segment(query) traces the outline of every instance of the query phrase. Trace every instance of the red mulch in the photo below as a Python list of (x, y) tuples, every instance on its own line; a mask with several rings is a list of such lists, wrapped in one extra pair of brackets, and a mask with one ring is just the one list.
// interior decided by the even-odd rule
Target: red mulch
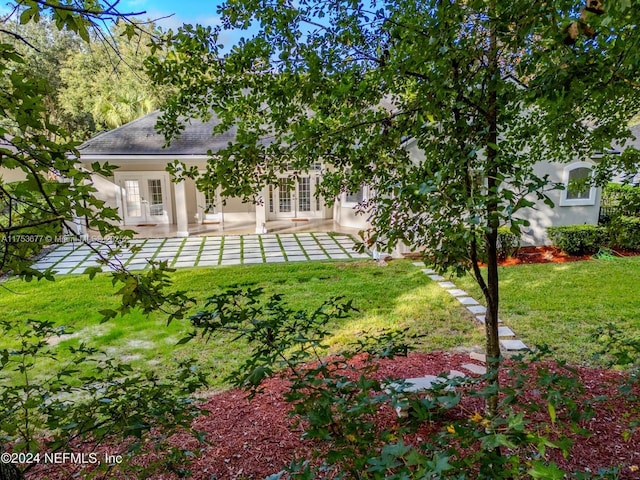
[[(288, 407), (281, 396), (288, 386), (284, 379), (273, 379), (266, 383), (266, 390), (250, 401), (246, 399), (244, 392), (233, 390), (211, 395), (203, 405), (209, 414), (196, 420), (194, 427), (205, 432), (208, 444), (200, 446), (189, 436), (175, 436), (175, 444), (194, 450), (195, 458), (188, 467), (192, 473), (188, 478), (203, 480), (259, 479), (278, 471), (294, 458), (310, 458), (322, 447), (314, 442), (301, 440), (301, 431), (291, 428), (293, 420), (287, 416)], [(604, 394), (609, 398), (604, 402), (595, 402), (596, 416), (584, 425), (591, 433), (590, 437), (568, 434), (576, 441), (567, 460), (555, 449), (547, 450), (548, 458), (569, 471), (596, 471), (601, 468), (621, 466), (623, 479), (640, 478), (640, 472), (635, 471), (635, 466), (640, 465), (640, 428), (635, 428), (625, 440), (624, 433), (633, 419), (638, 419), (640, 407), (637, 400), (633, 403), (617, 394), (617, 388), (625, 379), (625, 374), (609, 370), (578, 367), (577, 372), (586, 389), (586, 394), (579, 400), (596, 399)], [(377, 377), (408, 378), (457, 370), (466, 372), (461, 364), (473, 363), (466, 354), (441, 352), (415, 354), (381, 362)], [(538, 390), (532, 388), (522, 402), (540, 403), (543, 407), (539, 415), (540, 424), (552, 436), (558, 433), (557, 428), (550, 425), (545, 402)], [(460, 406), (450, 412), (449, 422), (452, 418), (464, 418), (475, 412), (482, 412), (482, 404), (478, 399), (464, 398)], [(443, 426), (428, 423), (404, 440), (408, 443), (418, 444)], [(28, 479), (56, 479), (69, 477), (61, 472), (42, 469), (29, 474)], [(399, 421), (390, 407), (382, 407), (378, 419), (381, 425), (391, 426)], [(173, 472), (163, 472), (149, 477), (157, 480), (178, 478)], [(111, 472), (106, 478), (135, 478), (125, 472), (118, 474)], [(505, 373), (502, 383), (509, 383)], [(640, 388), (636, 385), (636, 395), (640, 395)], [(558, 368), (543, 363), (553, 370)]]
[[(498, 263), (502, 266), (510, 266), (522, 264), (556, 263), (560, 263), (589, 260), (593, 257), (591, 255), (573, 256), (566, 254), (556, 247), (548, 246), (532, 246), (530, 247), (521, 247), (514, 256), (504, 259)], [(618, 249), (614, 250), (616, 256), (631, 256), (640, 255), (640, 252)]]

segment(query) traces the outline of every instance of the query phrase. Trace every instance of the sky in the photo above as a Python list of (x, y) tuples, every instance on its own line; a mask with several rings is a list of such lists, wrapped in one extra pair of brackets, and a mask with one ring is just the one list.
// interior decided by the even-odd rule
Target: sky
[[(219, 18), (216, 13), (218, 5), (223, 1), (221, 0), (121, 0), (118, 6), (120, 11), (129, 13), (147, 11), (143, 16), (153, 19), (161, 19), (157, 23), (165, 29), (171, 28), (175, 29), (185, 23), (198, 24), (214, 26), (218, 24)], [(168, 18), (161, 18), (171, 16)]]

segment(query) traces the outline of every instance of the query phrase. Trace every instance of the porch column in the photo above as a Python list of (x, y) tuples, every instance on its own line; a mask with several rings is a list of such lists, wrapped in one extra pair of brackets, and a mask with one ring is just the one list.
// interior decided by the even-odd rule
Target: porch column
[(255, 205), (256, 211), (256, 233), (259, 234), (267, 233), (266, 226), (266, 201), (265, 188), (261, 193), (256, 199)]
[(185, 180), (183, 180), (174, 184), (177, 228), (176, 237), (189, 237), (188, 224), (187, 204), (186, 195)]

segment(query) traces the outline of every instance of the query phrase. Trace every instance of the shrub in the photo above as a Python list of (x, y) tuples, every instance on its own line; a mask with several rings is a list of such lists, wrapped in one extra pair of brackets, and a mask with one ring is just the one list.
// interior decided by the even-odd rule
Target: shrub
[[(479, 400), (496, 394), (490, 381), (491, 373), (477, 379), (443, 376), (427, 396), (408, 391), (406, 382), (396, 378), (379, 379), (378, 359), (407, 354), (406, 331), (362, 334), (349, 350), (326, 357), (328, 351), (324, 341), (334, 320), (346, 318), (354, 308), (349, 301), (338, 298), (327, 301), (320, 308), (310, 312), (290, 309), (278, 293), (266, 299), (262, 288), (234, 288), (209, 298), (204, 309), (189, 318), (196, 329), (185, 340), (201, 335), (208, 338), (220, 332), (232, 333), (252, 346), (252, 355), (227, 378), (252, 393), (260, 390), (263, 381), (284, 369), (290, 382), (284, 397), (291, 406), (290, 413), (300, 421), (294, 426), (304, 428), (304, 437), (320, 443), (316, 456), (309, 459), (294, 459), (286, 469), (270, 476), (266, 480), (308, 480), (332, 478), (369, 480), (422, 478), (511, 480), (516, 478), (555, 479), (567, 478), (569, 474), (548, 458), (546, 452), (553, 448), (567, 457), (572, 442), (557, 432), (574, 431), (594, 414), (590, 405), (580, 400), (585, 391), (574, 370), (562, 364), (541, 363), (542, 351), (525, 360), (516, 358), (505, 374), (510, 379), (503, 384), (499, 415), (492, 417), (468, 408)], [(408, 417), (397, 422), (380, 421), (388, 407), (407, 409)], [(423, 434), (426, 425), (429, 438), (405, 443), (406, 438)], [(532, 390), (539, 401), (524, 401)], [(576, 472), (575, 478), (593, 478), (588, 474)], [(551, 431), (553, 439), (546, 436)]]
[(611, 245), (628, 249), (640, 249), (640, 217), (628, 216), (620, 216), (608, 226), (607, 230)]
[(521, 240), (520, 235), (515, 233), (508, 227), (505, 226), (498, 229), (498, 237), (497, 241), (498, 257), (502, 259), (514, 256), (518, 251), (521, 245)]
[(568, 226), (548, 227), (547, 233), (554, 246), (560, 249), (570, 255), (582, 255), (595, 253), (603, 242), (605, 235), (605, 230), (601, 227), (593, 225), (566, 225)]
[(640, 216), (640, 187), (636, 186), (610, 183), (603, 188), (601, 201), (602, 219), (605, 224), (621, 216)]

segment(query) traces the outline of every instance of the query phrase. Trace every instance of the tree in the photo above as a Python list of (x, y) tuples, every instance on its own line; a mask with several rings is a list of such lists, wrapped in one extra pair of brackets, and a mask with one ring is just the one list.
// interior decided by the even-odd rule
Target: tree
[(103, 130), (115, 128), (157, 109), (165, 94), (161, 87), (155, 87), (147, 78), (143, 69), (143, 61), (150, 53), (149, 43), (152, 37), (160, 35), (153, 22), (149, 21), (144, 24), (139, 24), (133, 36), (127, 35), (126, 24), (121, 22), (112, 27), (109, 37), (109, 43), (97, 42), (70, 55), (65, 63), (60, 75), (64, 84), (61, 89), (61, 107), (68, 114), (75, 116), (89, 115), (94, 123), (94, 130)]
[[(222, 188), (222, 195), (252, 197), (264, 184), (273, 183), (278, 170), (306, 170), (320, 159), (327, 167), (322, 193), (325, 199), (367, 183), (375, 193), (360, 209), (372, 219), (368, 242), (387, 248), (400, 241), (424, 250), (425, 258), (440, 271), (472, 272), (486, 299), (486, 347), (492, 388), (497, 392), (500, 357), (498, 338), (499, 284), (497, 261), (497, 229), (506, 224), (516, 233), (525, 223), (517, 214), (537, 199), (546, 200), (547, 179), (535, 176), (533, 166), (539, 159), (562, 162), (605, 151), (599, 170), (599, 179), (623, 163), (629, 168), (639, 160), (636, 151), (617, 158), (606, 153), (612, 141), (628, 137), (627, 122), (640, 107), (637, 21), (640, 14), (637, 1), (582, 2), (563, 0), (549, 2), (474, 0), (460, 2), (427, 0), (270, 2), (255, 0), (234, 0), (221, 6), (222, 28), (184, 27), (166, 36), (171, 52), (165, 61), (151, 59), (147, 66), (157, 82), (169, 82), (179, 89), (157, 127), (170, 138), (180, 132), (182, 116), (207, 118), (214, 111), (222, 120), (215, 133), (237, 128), (235, 143), (211, 156), (202, 184)], [(233, 29), (246, 31), (245, 36), (228, 49), (218, 43)], [(497, 396), (493, 394), (487, 404), (489, 414), (496, 414)], [(480, 269), (481, 256), (488, 268)]]
[[(109, 238), (130, 238), (133, 232), (120, 230), (117, 212), (95, 198), (90, 174), (78, 165), (76, 145), (48, 108), (56, 75), (33, 75), (28, 66), (33, 46), (6, 16), (0, 24), (0, 194), (0, 272), (17, 276), (26, 280), (41, 279), (54, 280), (54, 271), (39, 272), (31, 267), (33, 253), (64, 235), (85, 243), (100, 255), (102, 264), (112, 270), (113, 285), (119, 287), (120, 305), (100, 312), (106, 320), (135, 308), (146, 314), (158, 310), (166, 313), (169, 321), (183, 316), (192, 301), (183, 291), (173, 291), (166, 262), (154, 263), (146, 273), (130, 273), (115, 256), (126, 243)], [(75, 366), (61, 366), (46, 383), (34, 383), (30, 373), (38, 358), (56, 358), (55, 350), (48, 347), (47, 340), (61, 330), (45, 320), (25, 320), (24, 325), (2, 321), (3, 338), (16, 337), (17, 348), (4, 344), (0, 348), (0, 370), (17, 370), (25, 381), (0, 386), (0, 453), (4, 452), (6, 442), (11, 440), (16, 448), (32, 449), (36, 424), (50, 430), (53, 449), (64, 448), (61, 438), (106, 438), (115, 433), (122, 437), (148, 434), (153, 426), (148, 415), (174, 420), (176, 425), (187, 425), (194, 411), (182, 394), (201, 383), (188, 366), (172, 380), (160, 380), (153, 374), (134, 376), (127, 365), (121, 365), (107, 357), (96, 363), (96, 377), (74, 378)], [(92, 34), (101, 37), (104, 27), (118, 20), (126, 22), (122, 32), (132, 36), (138, 26), (130, 20), (133, 14), (121, 13), (114, 4), (91, 1), (62, 4), (36, 0), (27, 0), (14, 7), (21, 26), (45, 20), (57, 29), (72, 32), (87, 43)], [(0, 462), (0, 480), (22, 478), (22, 472), (10, 463)], [(96, 350), (84, 345), (74, 352), (79, 362), (95, 360)], [(78, 235), (74, 226), (76, 216), (86, 218), (90, 238)], [(94, 165), (95, 173), (110, 175), (113, 167)], [(89, 267), (86, 272), (91, 279), (98, 273), (99, 267)], [(114, 406), (115, 410), (104, 409), (107, 404)]]
[(61, 69), (69, 57), (80, 50), (83, 42), (77, 34), (64, 30), (59, 30), (49, 19), (44, 18), (38, 23), (33, 22), (23, 25), (9, 16), (3, 26), (7, 43), (13, 46), (25, 61), (20, 65), (14, 64), (15, 71), (23, 76), (38, 79), (47, 84), (48, 88), (44, 95), (46, 114), (50, 122), (60, 126), (73, 134), (75, 139), (78, 133), (85, 134), (91, 127), (86, 116), (81, 115), (70, 115), (61, 109), (61, 90), (64, 84), (61, 75)]

